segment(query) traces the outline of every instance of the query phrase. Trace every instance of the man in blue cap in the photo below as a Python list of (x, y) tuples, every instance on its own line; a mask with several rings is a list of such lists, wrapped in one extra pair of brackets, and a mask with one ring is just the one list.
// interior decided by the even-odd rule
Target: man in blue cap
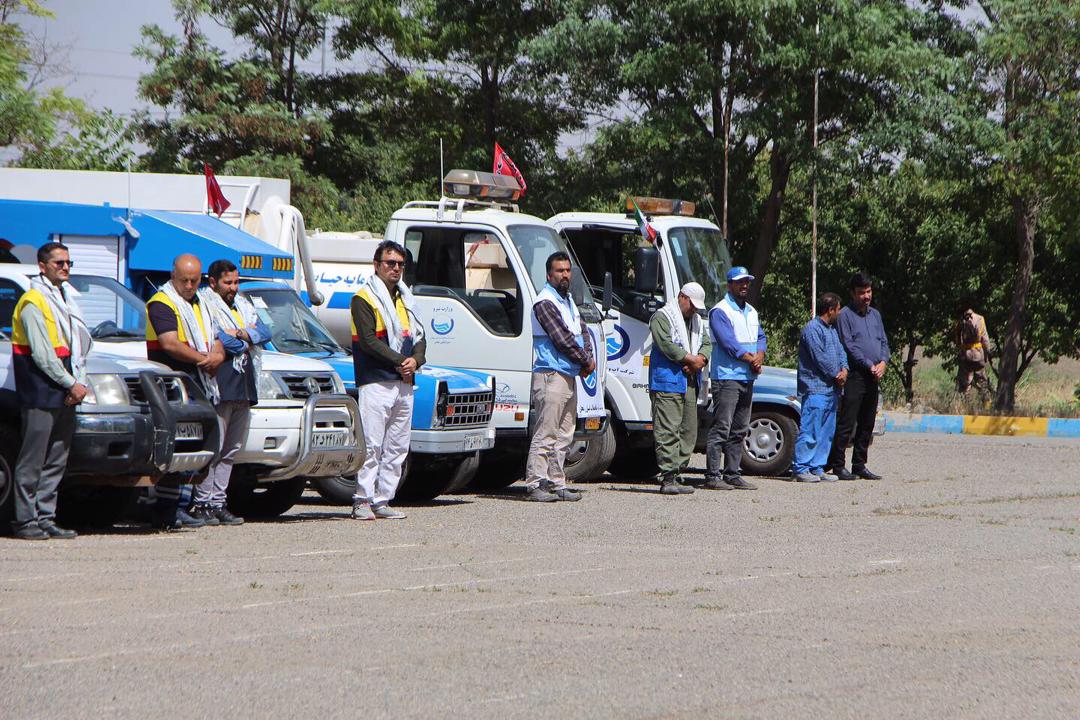
[(710, 310), (709, 323), (714, 350), (711, 362), (710, 378), (713, 403), (713, 417), (707, 440), (706, 456), (707, 460), (705, 488), (721, 490), (757, 488), (742, 478), (740, 469), (744, 440), (748, 433), (754, 381), (762, 370), (766, 347), (766, 336), (760, 324), (757, 311), (747, 302), (751, 283), (755, 279), (744, 266), (735, 266), (726, 274), (728, 294)]

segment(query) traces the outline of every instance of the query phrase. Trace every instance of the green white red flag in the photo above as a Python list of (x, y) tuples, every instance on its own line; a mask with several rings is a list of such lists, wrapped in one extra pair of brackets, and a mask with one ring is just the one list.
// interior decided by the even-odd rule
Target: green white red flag
[(635, 201), (631, 197), (630, 201), (632, 205), (635, 222), (637, 223), (639, 231), (643, 238), (649, 242), (654, 243), (658, 236), (658, 232), (651, 225), (644, 214), (637, 205)]

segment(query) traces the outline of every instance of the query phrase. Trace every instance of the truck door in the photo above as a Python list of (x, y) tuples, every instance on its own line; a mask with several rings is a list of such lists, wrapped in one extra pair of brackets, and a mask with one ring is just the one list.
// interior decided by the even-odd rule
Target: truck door
[(403, 243), (412, 261), (412, 268), (407, 278), (421, 306), (429, 361), (440, 365), (491, 372), (497, 379), (494, 425), (498, 428), (527, 428), (532, 357), (531, 325), (527, 321), (527, 301), (500, 235), (490, 227), (430, 226), (415, 224), (405, 228)]
[[(604, 322), (607, 344), (607, 389), (613, 400), (616, 412), (623, 422), (651, 422), (651, 404), (648, 392), (648, 358), (652, 344), (648, 323), (653, 313), (665, 300), (665, 274), (662, 262), (659, 275), (660, 284), (656, 293), (640, 293), (635, 286), (633, 257), (635, 250), (646, 243), (636, 230), (584, 225), (564, 228), (563, 232), (579, 260), (585, 275), (594, 283), (601, 282), (606, 272), (610, 272), (613, 280), (613, 306)], [(594, 293), (599, 295), (602, 289), (594, 287)]]

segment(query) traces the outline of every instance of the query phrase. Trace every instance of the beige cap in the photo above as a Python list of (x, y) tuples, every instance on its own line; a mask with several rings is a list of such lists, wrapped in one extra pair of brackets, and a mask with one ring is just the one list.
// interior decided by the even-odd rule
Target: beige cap
[(706, 310), (705, 297), (705, 292), (703, 288), (699, 283), (693, 282), (688, 282), (681, 287), (680, 294), (684, 295), (690, 299), (693, 306), (699, 310)]

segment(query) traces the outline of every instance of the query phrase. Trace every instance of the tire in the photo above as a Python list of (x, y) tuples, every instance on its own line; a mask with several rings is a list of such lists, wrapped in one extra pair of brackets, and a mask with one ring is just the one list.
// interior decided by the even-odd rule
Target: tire
[(606, 426), (604, 432), (585, 441), (574, 441), (568, 449), (564, 465), (564, 471), (568, 483), (596, 482), (608, 469), (615, 454), (616, 444), (612, 424), (609, 420)]
[(14, 469), (21, 442), (19, 432), (13, 427), (0, 427), (0, 532), (7, 531), (9, 522), (13, 516), (14, 494)]
[(454, 456), (441, 456), (433, 457), (423, 454), (411, 455), (407, 472), (403, 472), (402, 479), (394, 499), (408, 503), (428, 502), (456, 487), (459, 478), (457, 472), (462, 460)]
[(353, 496), (356, 490), (357, 484), (355, 476), (351, 477), (332, 477), (315, 478), (310, 481), (311, 485), (325, 501), (331, 504), (340, 505), (351, 505)]
[(527, 448), (523, 448), (521, 453), (509, 453), (492, 450), (485, 453), (481, 456), (478, 467), (470, 484), (470, 490), (480, 493), (489, 493), (498, 492), (508, 487), (524, 477), (525, 471), (524, 465)]
[(755, 410), (751, 413), (750, 431), (744, 442), (744, 451), (741, 467), (746, 474), (769, 476), (779, 476), (787, 473), (791, 466), (798, 429), (796, 420), (785, 413), (773, 410)]
[(648, 447), (633, 446), (629, 442), (626, 433), (622, 431), (616, 435), (616, 446), (614, 456), (609, 468), (611, 473), (618, 478), (634, 481), (655, 478), (659, 472), (654, 448), (651, 443)]
[(252, 519), (277, 517), (291, 509), (302, 496), (307, 484), (307, 478), (302, 477), (262, 483), (256, 483), (252, 477), (234, 473), (227, 490), (227, 504), (231, 512), (242, 517)]
[(57, 521), (60, 526), (82, 528), (80, 527), (105, 529), (110, 527), (128, 515), (139, 493), (139, 488), (131, 487), (69, 484), (65, 481), (60, 484), (57, 508)]
[(480, 465), (480, 452), (478, 451), (466, 456), (458, 462), (456, 467), (453, 472), (454, 478), (446, 493), (462, 493), (470, 486), (476, 475)]

